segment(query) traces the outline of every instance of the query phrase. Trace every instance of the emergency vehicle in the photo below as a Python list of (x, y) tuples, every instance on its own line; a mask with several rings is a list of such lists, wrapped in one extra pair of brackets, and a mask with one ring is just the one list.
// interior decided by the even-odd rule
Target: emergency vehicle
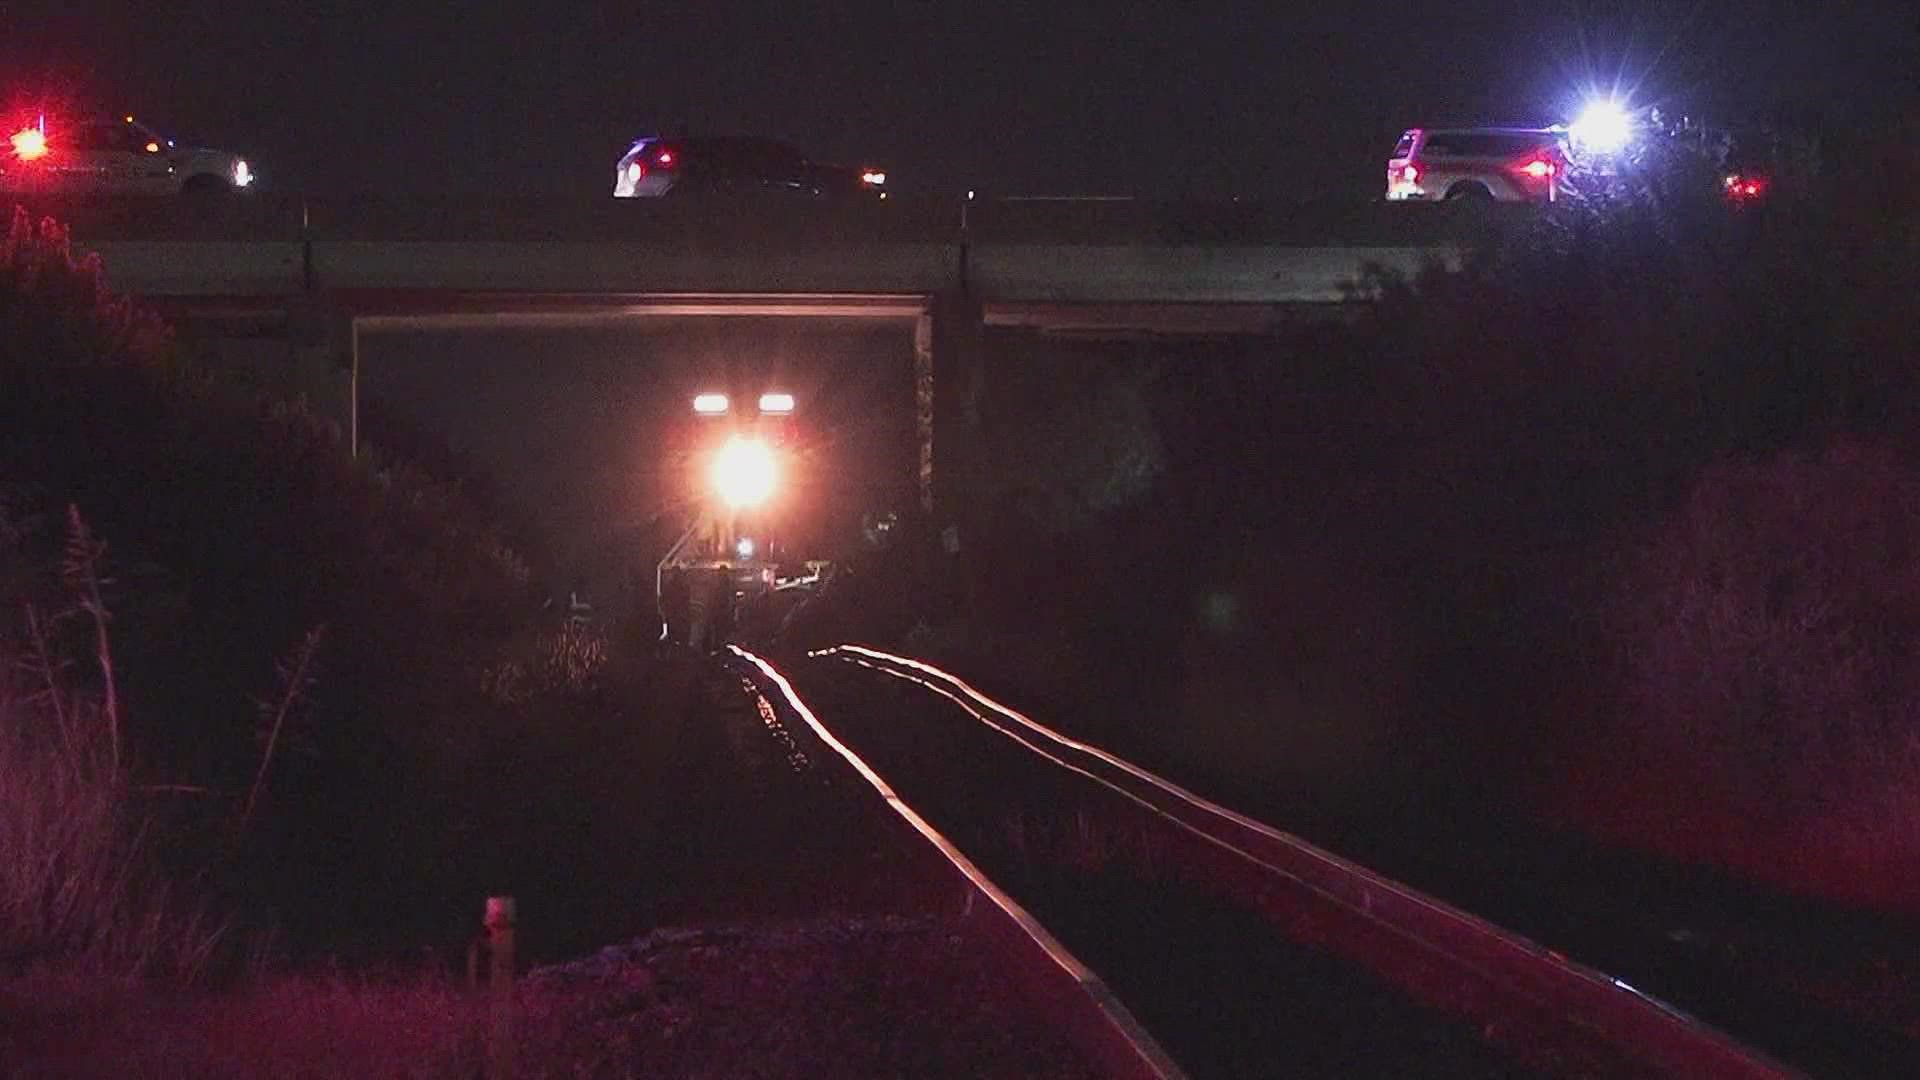
[(173, 140), (128, 115), (115, 119), (60, 120), (42, 114), (7, 126), (7, 144), (0, 148), (0, 191), (17, 193), (89, 194), (139, 196), (211, 195), (247, 189), (255, 180), (250, 162), (235, 153), (216, 149), (178, 146)]

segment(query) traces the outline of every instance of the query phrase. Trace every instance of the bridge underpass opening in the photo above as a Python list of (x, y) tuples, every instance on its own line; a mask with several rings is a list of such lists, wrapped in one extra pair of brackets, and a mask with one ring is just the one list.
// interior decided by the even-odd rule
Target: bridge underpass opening
[(461, 478), (529, 551), (543, 584), (561, 600), (577, 585), (603, 616), (615, 618), (652, 605), (652, 567), (693, 517), (695, 492), (685, 457), (676, 456), (699, 423), (691, 407), (694, 394), (717, 388), (734, 395), (734, 409), (756, 410), (760, 391), (791, 392), (805, 461), (783, 493), (807, 542), (832, 548), (858, 542), (862, 515), (870, 511), (908, 512), (919, 495), (913, 320), (830, 317), (648, 315), (622, 318), (521, 320), (461, 317), (364, 319), (357, 335), (359, 439), (375, 455), (413, 460), (436, 474)]

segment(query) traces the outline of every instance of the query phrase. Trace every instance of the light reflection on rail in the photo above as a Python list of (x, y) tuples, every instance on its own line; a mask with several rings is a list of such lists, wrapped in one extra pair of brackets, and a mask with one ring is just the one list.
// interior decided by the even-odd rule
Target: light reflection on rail
[[(1569, 1002), (1542, 995), (1542, 989), (1576, 993), (1579, 1004), (1598, 1005), (1611, 995), (1644, 1011), (1637, 1018), (1615, 1007), (1608, 1012), (1645, 1033), (1650, 1018), (1661, 1034), (1681, 1045), (1681, 1056), (1694, 1063), (1709, 1062), (1735, 1076), (1791, 1076), (1793, 1072), (1664, 1001), (1600, 971), (1575, 963), (1558, 953), (1205, 798), (1095, 746), (1071, 738), (986, 695), (956, 675), (920, 660), (853, 644), (812, 651), (811, 657), (839, 659), (918, 685), (954, 702), (971, 716), (1039, 756), (1099, 784), (1184, 830), (1364, 917), (1400, 937), (1539, 1004), (1564, 1008)], [(1046, 749), (988, 712), (1056, 745), (1089, 756), (1188, 806), (1252, 834), (1327, 876), (1327, 883), (1311, 880), (1193, 824), (1144, 797)], [(1521, 953), (1537, 971), (1555, 976), (1538, 987), (1521, 985), (1374, 909), (1376, 897), (1391, 899), (1450, 931), (1454, 940), (1491, 957), (1500, 951)], [(1357, 898), (1330, 887), (1329, 882), (1358, 888)], [(1613, 1032), (1615, 1039), (1626, 1039), (1626, 1032)]]
[(938, 850), (978, 893), (985, 896), (1060, 970), (1074, 981), (1107, 1025), (1107, 1036), (1124, 1040), (1127, 1073), (1159, 1080), (1185, 1080), (1185, 1073), (1115, 995), (1100, 976), (1085, 965), (1023, 907), (982, 872), (964, 853), (897, 795), (892, 786), (829, 730), (793, 688), (790, 681), (767, 661), (732, 643), (726, 648), (772, 682), (791, 709), (811, 728), (815, 735), (851, 765), (907, 823)]

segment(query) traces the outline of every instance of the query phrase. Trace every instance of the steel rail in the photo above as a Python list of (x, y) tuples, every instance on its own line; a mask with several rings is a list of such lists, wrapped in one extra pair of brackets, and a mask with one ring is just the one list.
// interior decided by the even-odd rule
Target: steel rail
[[(945, 698), (1031, 752), (1090, 779), (1204, 841), (1281, 876), (1508, 991), (1563, 1012), (1634, 1057), (1677, 1076), (1778, 1077), (1798, 1075), (1790, 1069), (1660, 999), (1489, 922), (1208, 799), (1098, 747), (1067, 736), (990, 697), (960, 677), (923, 661), (850, 643), (813, 652), (812, 656), (851, 662), (917, 684)], [(1015, 727), (1082, 758), (1085, 765), (1071, 762), (1016, 731)], [(1124, 780), (1095, 775), (1100, 767), (1119, 772)]]

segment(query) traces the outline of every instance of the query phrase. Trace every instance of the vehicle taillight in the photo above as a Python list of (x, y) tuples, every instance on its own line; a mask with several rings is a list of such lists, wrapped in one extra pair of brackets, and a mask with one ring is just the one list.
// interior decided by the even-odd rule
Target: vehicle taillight
[(1758, 198), (1764, 195), (1769, 185), (1769, 180), (1765, 176), (1733, 174), (1724, 178), (1724, 186), (1727, 197), (1736, 201), (1745, 201)]
[(671, 148), (661, 147), (654, 153), (653, 160), (656, 167), (669, 169), (675, 166), (678, 160), (678, 156)]
[(1420, 175), (1420, 170), (1414, 163), (1408, 163), (1399, 170), (1399, 178), (1402, 182), (1409, 183), (1413, 183), (1417, 182)]
[(1557, 171), (1557, 164), (1550, 159), (1543, 157), (1534, 157), (1523, 162), (1516, 167), (1517, 171), (1532, 179), (1541, 180), (1553, 177)]

